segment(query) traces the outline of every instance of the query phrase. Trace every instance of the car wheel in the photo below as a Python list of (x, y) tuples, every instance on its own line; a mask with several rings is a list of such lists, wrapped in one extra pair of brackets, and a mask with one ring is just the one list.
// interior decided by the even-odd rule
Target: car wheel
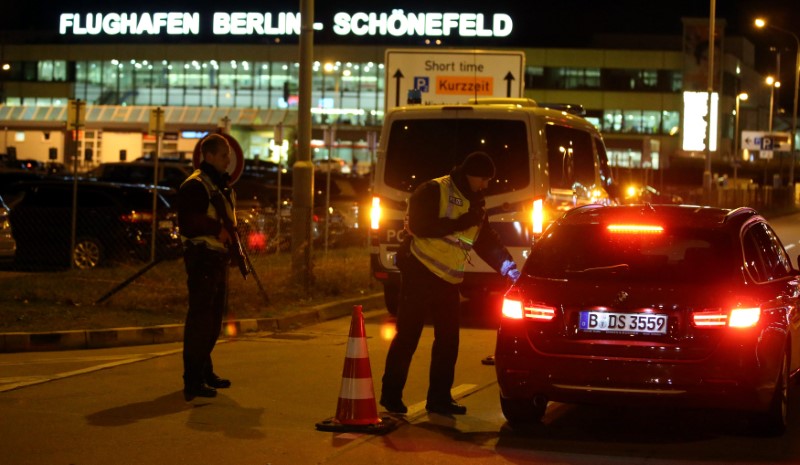
[(540, 422), (546, 411), (547, 403), (544, 399), (537, 402), (532, 398), (517, 399), (503, 398), (501, 395), (500, 399), (501, 409), (508, 423), (514, 426), (532, 425)]
[(387, 310), (390, 315), (396, 316), (398, 311), (400, 298), (400, 286), (394, 283), (386, 282), (383, 284), (384, 288), (384, 299)]
[(781, 373), (776, 385), (770, 405), (767, 411), (755, 414), (751, 419), (750, 425), (753, 433), (758, 435), (775, 436), (780, 436), (785, 432), (788, 422), (788, 409), (790, 389), (790, 383), (789, 360), (785, 351), (781, 363)]
[(73, 253), (73, 263), (76, 269), (91, 269), (97, 267), (100, 263), (103, 257), (103, 246), (97, 239), (89, 237), (85, 237), (76, 239), (75, 247)]

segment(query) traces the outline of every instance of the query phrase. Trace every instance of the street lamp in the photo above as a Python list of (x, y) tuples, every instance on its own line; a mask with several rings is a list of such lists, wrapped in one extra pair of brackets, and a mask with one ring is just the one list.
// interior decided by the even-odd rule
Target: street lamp
[(735, 105), (735, 118), (734, 141), (734, 157), (733, 161), (734, 175), (734, 180), (733, 184), (734, 188), (734, 204), (738, 204), (738, 167), (741, 162), (741, 157), (739, 153), (739, 142), (740, 138), (739, 134), (740, 112), (740, 101), (746, 101), (749, 97), (747, 93), (742, 92), (736, 96)]
[(774, 100), (774, 92), (775, 88), (779, 88), (781, 85), (780, 81), (776, 81), (773, 76), (767, 76), (765, 80), (766, 84), (770, 87), (770, 106), (769, 110), (768, 131), (770, 134), (773, 130)]
[[(774, 76), (766, 76), (765, 82), (770, 88), (770, 103), (769, 110), (768, 129), (768, 133), (772, 133), (773, 127), (774, 101), (774, 91), (776, 87), (780, 87), (780, 82), (775, 80)], [(773, 155), (772, 150), (767, 151), (762, 151), (762, 157), (764, 160), (764, 185), (767, 186), (767, 169), (769, 162)]]
[(773, 29), (783, 33), (791, 35), (794, 39), (796, 44), (795, 79), (794, 85), (793, 106), (792, 120), (791, 143), (791, 158), (789, 179), (792, 190), (792, 198), (794, 203), (794, 185), (795, 145), (795, 141), (797, 126), (798, 100), (798, 89), (800, 86), (800, 38), (793, 32), (771, 24), (767, 24), (763, 18), (757, 18), (755, 21), (755, 26), (760, 29), (765, 27)]

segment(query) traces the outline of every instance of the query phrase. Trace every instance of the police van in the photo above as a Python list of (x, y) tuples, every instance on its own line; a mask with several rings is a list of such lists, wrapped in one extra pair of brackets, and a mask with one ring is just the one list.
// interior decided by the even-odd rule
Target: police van
[[(482, 151), (492, 156), (496, 169), (496, 176), (485, 193), (488, 219), (521, 269), (536, 236), (561, 213), (576, 206), (592, 203), (611, 203), (614, 187), (602, 137), (593, 125), (582, 117), (583, 110), (580, 106), (537, 104), (534, 100), (515, 98), (491, 98), (454, 105), (412, 105), (394, 108), (386, 114), (380, 140), (373, 190), (370, 238), (371, 273), (383, 284), (386, 305), (391, 314), (397, 312), (400, 284), (400, 274), (394, 263), (395, 254), (405, 234), (404, 224), (409, 196), (419, 185), (431, 179), (446, 175), (471, 152)], [(507, 289), (508, 283), (472, 251), (466, 265), (462, 293), (467, 298)]]

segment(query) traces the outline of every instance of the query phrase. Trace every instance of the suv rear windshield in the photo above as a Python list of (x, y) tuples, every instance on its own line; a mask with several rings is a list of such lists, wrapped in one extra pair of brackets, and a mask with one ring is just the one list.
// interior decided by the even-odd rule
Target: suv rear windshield
[(721, 231), (689, 227), (665, 228), (664, 232), (655, 234), (611, 233), (602, 224), (586, 224), (582, 225), (562, 225), (554, 228), (535, 246), (526, 262), (524, 272), (536, 277), (599, 280), (678, 282), (712, 283), (729, 279), (736, 267), (733, 262), (736, 252), (731, 238)]
[(497, 170), (495, 181), (490, 184), (486, 194), (493, 195), (511, 192), (528, 186), (530, 174), (526, 125), (523, 121), (512, 120), (462, 119), (425, 119), (395, 121), (390, 130), (386, 155), (385, 182), (390, 187), (410, 192), (425, 181), (448, 174), (452, 168), (460, 164), (467, 155), (475, 151), (487, 152), (493, 159)]

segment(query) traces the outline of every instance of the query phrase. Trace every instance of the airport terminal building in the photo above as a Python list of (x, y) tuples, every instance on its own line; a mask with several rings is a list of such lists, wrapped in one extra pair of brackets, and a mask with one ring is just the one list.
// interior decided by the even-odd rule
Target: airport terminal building
[[(115, 10), (112, 4), (102, 11), (86, 11), (65, 4), (60, 11), (44, 11), (34, 33), (31, 27), (6, 33), (0, 46), (0, 129), (0, 153), (42, 161), (72, 162), (75, 152), (83, 169), (99, 163), (135, 159), (155, 152), (156, 138), (147, 132), (151, 109), (162, 108), (166, 124), (161, 150), (162, 156), (190, 156), (199, 137), (224, 125), (242, 146), (246, 159), (291, 160), (298, 105), (300, 16), (297, 11), (279, 10), (224, 11), (224, 4), (213, 10), (127, 12)], [(676, 157), (704, 157), (705, 116), (708, 99), (708, 20), (685, 18), (683, 36), (597, 37), (582, 48), (541, 48), (515, 40), (526, 20), (498, 6), (496, 11), (452, 11), (452, 6), (433, 6), (418, 12), (376, 6), (369, 10), (350, 9), (340, 4), (315, 13), (312, 106), (314, 158), (339, 157), (367, 172), (374, 158), (374, 144), (386, 107), (386, 83), (396, 71), (385, 67), (387, 49), (515, 50), (524, 53), (523, 95), (539, 102), (578, 103), (586, 109), (586, 117), (602, 131), (612, 165), (626, 168), (660, 169)], [(733, 157), (734, 109), (738, 93), (747, 89), (751, 98), (740, 104), (741, 129), (766, 129), (771, 95), (754, 67), (756, 50), (746, 38), (725, 36), (725, 23), (719, 20), (715, 57), (711, 150), (718, 161)], [(79, 99), (86, 104), (85, 128), (79, 135), (66, 130), (68, 100)]]

